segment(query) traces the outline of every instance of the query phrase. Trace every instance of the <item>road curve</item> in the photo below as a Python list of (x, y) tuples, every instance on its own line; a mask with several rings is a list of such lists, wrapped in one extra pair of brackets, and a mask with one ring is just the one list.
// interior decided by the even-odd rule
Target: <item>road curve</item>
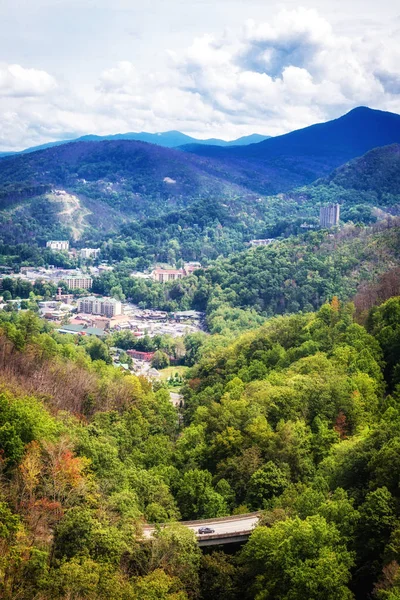
[[(214, 530), (214, 534), (207, 534), (207, 537), (217, 538), (226, 534), (242, 534), (246, 532), (250, 533), (257, 524), (261, 513), (251, 513), (248, 514), (219, 518), (187, 522), (181, 522), (181, 524), (194, 531), (198, 539), (202, 539), (202, 535), (198, 533), (198, 529), (203, 526), (206, 526)], [(156, 529), (154, 525), (145, 525), (143, 529), (144, 537), (150, 538), (155, 530)], [(162, 524), (161, 527), (169, 526), (167, 524)]]

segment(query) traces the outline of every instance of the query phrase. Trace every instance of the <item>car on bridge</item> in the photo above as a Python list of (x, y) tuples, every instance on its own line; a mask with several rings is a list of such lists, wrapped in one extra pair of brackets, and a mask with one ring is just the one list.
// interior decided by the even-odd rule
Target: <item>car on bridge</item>
[(198, 530), (198, 534), (210, 534), (215, 533), (215, 530), (209, 527), (200, 527)]

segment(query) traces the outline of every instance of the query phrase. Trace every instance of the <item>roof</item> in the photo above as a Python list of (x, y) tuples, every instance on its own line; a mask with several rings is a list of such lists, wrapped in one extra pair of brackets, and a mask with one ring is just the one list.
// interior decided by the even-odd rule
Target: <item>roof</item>
[(99, 328), (93, 327), (89, 327), (85, 328), (85, 326), (81, 324), (68, 324), (70, 325), (65, 325), (58, 329), (57, 331), (61, 333), (68, 333), (77, 334), (82, 333), (89, 335), (104, 336), (105, 332)]
[(83, 325), (79, 324), (66, 324), (68, 325), (64, 325), (62, 328), (63, 331), (75, 332), (79, 332), (83, 329)]
[(184, 269), (171, 269), (155, 268), (154, 271), (155, 273), (160, 274), (183, 274), (185, 273)]
[(177, 317), (201, 317), (202, 315), (202, 313), (198, 311), (192, 310), (188, 310), (186, 311), (177, 311), (173, 314)]
[(89, 335), (104, 336), (105, 334), (104, 330), (94, 327), (89, 327), (83, 330)]
[(89, 301), (93, 302), (97, 301), (102, 302), (107, 302), (113, 304), (119, 303), (120, 301), (110, 297), (99, 297), (91, 296), (87, 296), (79, 299), (79, 301)]

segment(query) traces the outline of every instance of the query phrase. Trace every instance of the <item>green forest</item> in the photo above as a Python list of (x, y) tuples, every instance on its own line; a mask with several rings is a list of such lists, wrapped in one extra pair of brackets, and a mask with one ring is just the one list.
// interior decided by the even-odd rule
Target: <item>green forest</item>
[[(361, 108), (321, 129), (305, 128), (300, 147), (286, 136), (247, 148), (178, 151), (128, 140), (74, 143), (0, 159), (0, 265), (3, 308), (0, 312), (0, 598), (7, 600), (400, 600), (400, 145), (375, 148), (375, 132), (384, 145), (397, 141), (397, 117)], [(166, 312), (197, 310), (201, 330), (174, 338), (169, 334), (139, 337), (129, 330), (78, 336), (57, 333), (57, 325), (38, 318), (39, 302), (53, 299), (59, 282), (19, 278), (23, 267), (90, 268), (101, 264), (107, 269), (94, 277), (91, 292)], [(260, 520), (245, 542), (204, 548), (184, 522), (247, 514), (257, 513)], [(142, 276), (158, 265), (181, 268), (187, 260), (202, 264), (190, 276), (163, 284)], [(153, 353), (151, 367), (165, 371), (157, 381), (132, 374), (130, 349)], [(318, 209), (331, 203), (340, 203), (340, 226), (321, 229)], [(53, 252), (45, 246), (50, 239), (66, 239), (77, 252)], [(100, 259), (81, 259), (78, 251), (84, 247), (100, 248)], [(251, 247), (255, 238), (271, 238), (269, 246)], [(61, 282), (62, 290), (82, 297), (88, 290), (70, 290)], [(349, 119), (357, 125), (357, 135), (348, 134)], [(153, 537), (146, 535), (148, 523), (155, 527)]]
[(276, 241), (269, 246), (246, 250), (214, 261), (206, 268), (197, 270), (194, 274), (179, 281), (165, 284), (131, 277), (129, 268), (122, 262), (113, 272), (94, 278), (93, 291), (102, 294), (109, 294), (117, 289), (127, 298), (143, 307), (160, 308), (165, 310), (192, 309), (206, 311), (208, 327), (211, 333), (228, 335), (260, 325), (266, 317), (281, 314), (316, 310), (326, 301), (336, 294), (345, 300), (352, 299), (362, 285), (372, 285), (384, 274), (400, 266), (400, 231), (397, 218), (366, 227), (348, 226), (333, 234), (326, 231), (316, 231)]
[[(363, 326), (354, 321), (354, 306), (334, 298), (315, 312), (268, 318), (261, 327), (241, 335), (224, 348), (212, 346), (190, 370), (184, 386), (183, 420), (170, 402), (168, 390), (106, 364), (95, 348), (103, 343), (93, 338), (77, 345), (71, 336), (61, 336), (32, 313), (0, 313), (0, 378), (1, 517), (0, 586), (2, 599), (43, 599), (174, 600), (299, 599), (397, 599), (400, 593), (399, 548), (400, 404), (400, 298), (395, 297), (371, 309)], [(220, 550), (201, 552), (193, 533), (177, 522), (260, 510), (263, 517), (246, 544), (233, 553)], [(157, 530), (153, 540), (143, 539), (143, 523), (171, 523)]]

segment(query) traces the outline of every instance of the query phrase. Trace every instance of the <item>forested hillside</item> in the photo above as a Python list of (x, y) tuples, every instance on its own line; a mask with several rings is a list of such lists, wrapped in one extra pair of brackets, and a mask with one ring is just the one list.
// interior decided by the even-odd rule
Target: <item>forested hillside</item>
[(178, 151), (142, 142), (119, 140), (121, 141), (87, 142), (75, 142), (24, 155), (20, 155), (2, 160), (0, 164), (0, 183), (3, 209), (11, 202), (48, 191), (57, 186), (63, 186), (72, 191), (110, 204), (115, 208), (121, 207), (127, 212), (134, 211), (136, 215), (151, 214), (150, 200), (165, 203), (167, 199), (169, 210), (174, 199), (216, 195), (228, 195), (238, 191), (229, 175), (229, 169), (226, 176), (219, 164), (182, 153)]
[(400, 195), (400, 144), (393, 144), (391, 145), (374, 149), (367, 153), (362, 157), (349, 162), (336, 170), (326, 179), (326, 183), (332, 183), (343, 188), (361, 191), (368, 191), (378, 193), (378, 198), (382, 201), (387, 201), (390, 195)]
[(318, 309), (325, 301), (337, 295), (346, 300), (351, 299), (362, 286), (376, 284), (381, 275), (400, 265), (400, 231), (397, 219), (391, 219), (366, 228), (349, 225), (333, 235), (325, 231), (309, 233), (276, 241), (269, 246), (252, 249), (237, 253), (226, 259), (221, 258), (212, 263), (207, 269), (200, 269), (191, 276), (179, 281), (165, 284), (133, 278), (123, 265), (113, 273), (109, 273), (95, 279), (93, 289), (98, 293), (108, 293), (119, 284), (126, 297), (141, 305), (151, 307), (161, 307), (168, 310), (187, 309), (206, 310), (209, 329), (214, 333), (228, 333), (236, 329), (246, 329), (260, 323), (263, 317), (279, 314)]
[[(353, 322), (353, 308), (334, 299), (317, 313), (273, 318), (260, 329), (244, 335), (228, 348), (211, 351), (190, 372), (185, 393), (184, 423), (180, 425), (166, 390), (154, 391), (146, 380), (120, 372), (101, 361), (101, 341), (83, 339), (77, 346), (69, 336), (58, 336), (32, 314), (0, 313), (1, 353), (0, 439), (2, 475), (0, 506), (0, 588), (3, 599), (34, 599), (181, 600), (237, 600), (241, 598), (332, 600), (396, 597), (398, 590), (399, 462), (397, 456), (399, 414), (399, 355), (400, 298), (394, 298), (372, 312), (366, 329)], [(218, 551), (201, 555), (192, 532), (179, 525), (158, 531), (153, 542), (143, 542), (140, 524), (215, 516), (263, 509), (263, 521), (237, 555)]]
[(235, 160), (251, 162), (259, 168), (262, 163), (268, 164), (269, 174), (269, 181), (256, 177), (253, 187), (262, 193), (275, 193), (277, 184), (284, 173), (286, 174), (286, 187), (277, 191), (283, 191), (298, 185), (310, 183), (319, 177), (329, 174), (332, 170), (354, 158), (362, 155), (374, 148), (400, 142), (400, 115), (371, 109), (364, 107), (359, 107), (337, 119), (298, 130), (241, 148), (220, 148), (208, 146), (190, 146), (188, 150), (200, 156), (206, 156), (227, 161)]

